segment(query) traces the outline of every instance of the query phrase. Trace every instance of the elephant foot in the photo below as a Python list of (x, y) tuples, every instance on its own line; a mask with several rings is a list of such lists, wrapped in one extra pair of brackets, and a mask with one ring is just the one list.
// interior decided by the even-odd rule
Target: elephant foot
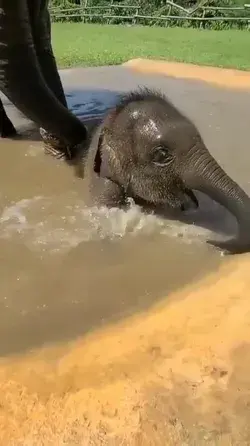
[(73, 164), (75, 159), (77, 156), (80, 149), (81, 144), (80, 144), (73, 146), (67, 146), (56, 136), (49, 133), (44, 129), (40, 127), (40, 134), (44, 142), (45, 146), (44, 150), (46, 155), (50, 155), (57, 159), (61, 159), (65, 161), (70, 164)]
[(5, 116), (1, 124), (2, 124), (0, 128), (0, 137), (3, 138), (11, 138), (17, 136), (17, 132), (14, 126), (10, 120), (7, 116)]

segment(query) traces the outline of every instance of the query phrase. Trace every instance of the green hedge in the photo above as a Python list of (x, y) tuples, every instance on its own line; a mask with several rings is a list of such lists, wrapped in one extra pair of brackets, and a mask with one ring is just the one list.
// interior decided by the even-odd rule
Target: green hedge
[[(240, 29), (248, 27), (248, 22), (250, 22), (250, 8), (242, 11), (236, 10), (206, 10), (206, 17), (220, 17), (221, 21), (209, 21), (179, 20), (177, 16), (181, 14), (180, 10), (173, 8), (171, 10), (171, 16), (176, 16), (176, 18), (167, 21), (163, 20), (136, 18), (132, 20), (126, 17), (133, 15), (129, 6), (133, 6), (140, 5), (140, 10), (139, 15), (148, 16), (159, 16), (168, 14), (168, 7), (165, 0), (114, 0), (112, 5), (121, 5), (128, 6), (128, 8), (112, 8), (112, 16), (123, 16), (119, 18), (88, 17), (82, 18), (79, 13), (79, 7), (81, 6), (81, 0), (50, 0), (50, 8), (57, 11), (57, 15), (52, 14), (52, 20), (57, 21), (70, 21), (75, 22), (83, 20), (88, 23), (130, 24), (146, 25), (151, 26), (175, 26), (199, 28), (222, 29), (236, 28)], [(248, 0), (190, 0), (175, 0), (175, 3), (185, 8), (194, 8), (200, 5), (208, 7), (242, 7)], [(88, 6), (102, 7), (103, 6), (110, 6), (111, 0), (88, 0)], [(223, 20), (224, 17), (246, 17), (246, 21), (233, 21)], [(195, 14), (196, 17), (202, 17), (202, 10), (198, 10)], [(96, 9), (95, 13), (100, 14), (104, 11), (100, 9)], [(62, 12), (65, 17), (55, 17)], [(86, 11), (84, 12), (92, 13), (92, 10)], [(69, 16), (76, 13), (76, 17)], [(107, 9), (104, 13), (109, 13)], [(65, 8), (69, 11), (64, 12)], [(84, 5), (84, 0), (82, 2)]]

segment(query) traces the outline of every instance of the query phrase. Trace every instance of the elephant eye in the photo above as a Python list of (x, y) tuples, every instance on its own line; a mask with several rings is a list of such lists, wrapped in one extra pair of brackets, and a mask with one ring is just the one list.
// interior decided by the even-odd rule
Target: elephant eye
[(165, 166), (169, 164), (172, 160), (172, 157), (169, 151), (166, 147), (160, 146), (156, 148), (155, 148), (152, 153), (152, 162), (157, 165), (161, 166)]

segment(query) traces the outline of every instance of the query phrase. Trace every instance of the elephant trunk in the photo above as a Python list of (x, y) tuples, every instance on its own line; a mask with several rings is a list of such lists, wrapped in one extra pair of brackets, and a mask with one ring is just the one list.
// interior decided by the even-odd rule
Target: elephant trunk
[(244, 191), (239, 186), (239, 185), (230, 178), (210, 154), (205, 147), (194, 146), (189, 154), (189, 159), (186, 165), (184, 176), (184, 180), (187, 186), (191, 188), (202, 192), (207, 195), (230, 211), (237, 219), (239, 230), (237, 239), (228, 243), (219, 243), (216, 245), (227, 249), (227, 244), (230, 250), (237, 253), (250, 251), (250, 199)]
[(0, 89), (16, 107), (30, 119), (38, 125), (53, 134), (59, 136), (63, 143), (69, 146), (78, 144), (86, 138), (86, 130), (82, 123), (58, 100), (54, 94), (48, 87), (42, 74), (34, 45), (30, 22), (29, 13), (26, 0), (20, 0), (13, 5), (10, 0), (0, 0)]

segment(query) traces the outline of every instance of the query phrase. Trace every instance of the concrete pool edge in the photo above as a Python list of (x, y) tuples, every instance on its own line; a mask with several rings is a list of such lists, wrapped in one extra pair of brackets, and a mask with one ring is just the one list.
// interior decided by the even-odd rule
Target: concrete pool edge
[(202, 81), (220, 87), (241, 90), (250, 90), (250, 72), (233, 69), (220, 68), (209, 66), (202, 66), (191, 64), (176, 62), (172, 62), (161, 60), (146, 59), (140, 58), (131, 59), (122, 64), (122, 66), (126, 67), (136, 72), (146, 74), (157, 74), (176, 78)]

